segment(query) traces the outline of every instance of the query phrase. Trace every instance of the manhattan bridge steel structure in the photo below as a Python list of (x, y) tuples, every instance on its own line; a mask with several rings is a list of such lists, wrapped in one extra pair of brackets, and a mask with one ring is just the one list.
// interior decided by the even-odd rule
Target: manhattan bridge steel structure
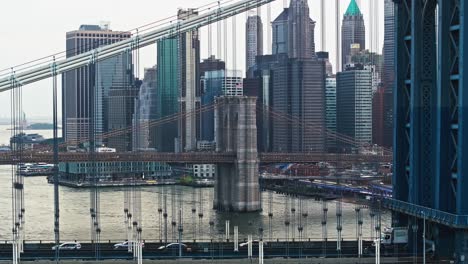
[[(465, 263), (468, 256), (468, 232), (466, 218), (468, 211), (468, 75), (465, 70), (468, 59), (465, 53), (468, 49), (467, 23), (468, 19), (464, 13), (468, 5), (467, 0), (394, 0), (396, 19), (396, 86), (394, 90), (395, 109), (394, 114), (394, 163), (393, 190), (395, 202), (392, 207), (396, 210), (393, 221), (395, 226), (408, 226), (414, 251), (421, 250), (422, 243), (433, 245), (436, 255), (455, 257), (458, 263)], [(425, 219), (433, 219), (433, 223), (438, 222), (437, 218), (445, 220), (445, 224), (430, 224), (426, 231), (422, 224)]]

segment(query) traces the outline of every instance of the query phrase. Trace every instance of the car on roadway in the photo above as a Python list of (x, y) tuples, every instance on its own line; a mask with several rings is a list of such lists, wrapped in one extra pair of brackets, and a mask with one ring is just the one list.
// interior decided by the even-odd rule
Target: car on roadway
[[(66, 242), (68, 243), (63, 243), (59, 245), (58, 246), (58, 250), (77, 250), (81, 249), (81, 244), (77, 242)], [(52, 249), (52, 250), (56, 250), (57, 248), (57, 246), (53, 246)]]
[[(114, 244), (114, 249), (128, 249), (129, 243), (128, 241), (125, 241), (120, 243)], [(144, 243), (142, 241), (141, 245), (142, 243), (142, 247), (144, 247)]]
[(179, 249), (179, 244), (180, 244), (181, 247), (183, 252), (192, 252), (192, 248), (188, 247), (187, 245), (183, 243), (169, 243), (171, 244), (164, 245), (159, 247), (158, 250), (161, 251), (173, 251), (171, 250), (178, 251)]
[[(240, 243), (239, 246), (240, 247), (244, 247), (248, 246), (248, 242), (242, 242), (244, 243)], [(252, 246), (253, 246), (257, 245), (258, 247), (259, 240), (253, 240), (252, 242)], [(267, 244), (267, 242), (263, 241), (263, 245), (266, 246)]]

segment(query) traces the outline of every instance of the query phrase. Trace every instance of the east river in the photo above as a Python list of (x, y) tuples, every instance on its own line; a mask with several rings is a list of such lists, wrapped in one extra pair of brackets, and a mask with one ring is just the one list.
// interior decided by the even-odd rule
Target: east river
[[(172, 239), (173, 233), (171, 224), (173, 213), (178, 224), (180, 203), (182, 205), (183, 239), (210, 239), (210, 229), (218, 239), (225, 235), (225, 221), (230, 220), (231, 234), (234, 226), (239, 226), (239, 238), (246, 238), (250, 233), (258, 238), (260, 226), (264, 231), (264, 236), (268, 239), (270, 232), (269, 215), (271, 203), (271, 233), (273, 239), (299, 238), (298, 227), (301, 221), (304, 228), (303, 237), (319, 240), (322, 236), (322, 203), (311, 198), (302, 198), (302, 213), (300, 209), (300, 198), (293, 198), (274, 193), (262, 192), (263, 212), (242, 214), (228, 213), (219, 213), (212, 209), (213, 188), (194, 189), (190, 187), (178, 186), (161, 186), (157, 187), (143, 187), (138, 189), (141, 193), (141, 208), (143, 232), (142, 237), (146, 240), (158, 240), (164, 237), (164, 223), (158, 210), (160, 208), (164, 210), (164, 196), (167, 202), (166, 208), (168, 215), (168, 238)], [(54, 240), (54, 214), (53, 185), (47, 183), (46, 177), (25, 177), (25, 240), (42, 241)], [(91, 236), (90, 225), (90, 190), (60, 187), (60, 236), (62, 241), (72, 240), (89, 241)], [(103, 188), (100, 192), (100, 215), (101, 239), (117, 241), (126, 239), (126, 228), (124, 222), (124, 188)], [(0, 166), (0, 241), (11, 239), (12, 222), (11, 207), (12, 195), (11, 166)], [(343, 237), (347, 240), (356, 239), (356, 205), (343, 202), (342, 209)], [(336, 239), (336, 201), (328, 201), (327, 233), (329, 239)], [(371, 222), (368, 209), (362, 209), (363, 223), (363, 236), (367, 238), (371, 237)], [(0, 143), (8, 142), (9, 133), (5, 132), (6, 126), (0, 126)], [(390, 225), (390, 214), (382, 212), (382, 227)], [(35, 131), (47, 137), (51, 131)], [(290, 222), (289, 228), (285, 227), (285, 221), (289, 216)], [(200, 211), (204, 212), (200, 222), (198, 215)], [(209, 221), (215, 223), (211, 230)], [(307, 213), (307, 217), (302, 216)], [(296, 211), (292, 212), (293, 207)]]

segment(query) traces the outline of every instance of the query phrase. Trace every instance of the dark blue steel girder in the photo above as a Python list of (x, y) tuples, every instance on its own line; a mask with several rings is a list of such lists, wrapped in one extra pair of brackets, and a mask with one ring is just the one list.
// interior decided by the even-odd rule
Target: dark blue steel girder
[[(466, 25), (467, 19), (464, 13), (468, 0), (394, 0), (396, 19), (396, 67), (397, 79), (394, 93), (395, 97), (394, 140), (394, 200), (386, 203), (395, 211), (393, 225), (407, 226), (413, 234), (409, 239), (416, 245), (420, 244), (421, 219), (425, 218), (433, 223), (429, 229), (426, 237), (434, 241), (439, 255), (455, 255), (458, 262), (463, 263), (463, 259), (468, 258), (468, 223), (464, 223), (468, 214), (468, 86), (464, 69), (465, 59), (464, 52), (467, 47)], [(412, 249), (417, 250), (418, 246)]]

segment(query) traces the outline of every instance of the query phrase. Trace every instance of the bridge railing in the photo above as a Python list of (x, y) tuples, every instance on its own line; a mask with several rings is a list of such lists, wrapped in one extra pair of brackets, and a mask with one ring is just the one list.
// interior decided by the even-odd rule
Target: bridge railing
[(383, 206), (387, 208), (398, 212), (417, 217), (423, 219), (429, 220), (440, 224), (454, 228), (461, 229), (468, 229), (468, 215), (458, 215), (447, 212), (442, 211), (419, 205), (414, 204), (407, 202), (386, 197), (382, 197), (381, 201)]

